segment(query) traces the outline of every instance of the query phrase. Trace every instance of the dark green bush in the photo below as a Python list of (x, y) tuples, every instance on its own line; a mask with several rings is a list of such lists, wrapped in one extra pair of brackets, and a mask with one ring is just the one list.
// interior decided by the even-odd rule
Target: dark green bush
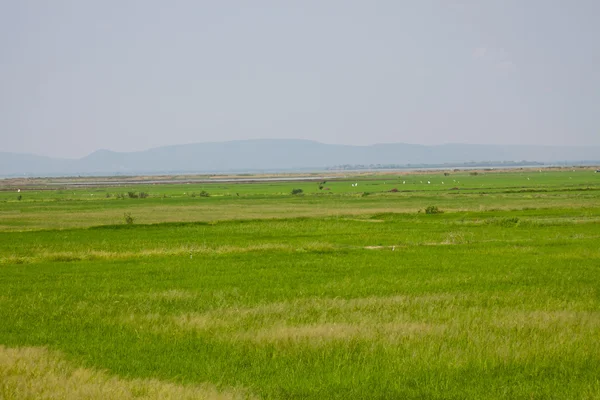
[(439, 214), (443, 213), (442, 209), (441, 211), (437, 206), (429, 206), (425, 209), (425, 213), (428, 214)]
[(128, 225), (132, 225), (134, 222), (135, 218), (129, 213), (124, 213), (124, 219), (126, 224)]

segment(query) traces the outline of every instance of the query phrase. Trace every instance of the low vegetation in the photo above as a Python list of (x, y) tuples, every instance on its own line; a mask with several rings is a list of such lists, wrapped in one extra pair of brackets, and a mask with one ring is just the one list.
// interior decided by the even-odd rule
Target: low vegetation
[(425, 213), (428, 214), (440, 214), (444, 212), (441, 210), (436, 206), (427, 206), (429, 207), (425, 208)]
[[(328, 192), (311, 182), (221, 183), (141, 186), (111, 191), (126, 194), (107, 197), (112, 188), (28, 189), (20, 202), (13, 187), (0, 194), (0, 398), (109, 398), (298, 398), (315, 399), (432, 398), (436, 399), (600, 398), (600, 248), (600, 181), (593, 171), (524, 171), (509, 173), (488, 172), (477, 175), (453, 170), (452, 175), (379, 175), (327, 180)], [(211, 193), (201, 200), (191, 193)], [(361, 192), (351, 185), (360, 180)], [(297, 188), (303, 195), (289, 196)]]

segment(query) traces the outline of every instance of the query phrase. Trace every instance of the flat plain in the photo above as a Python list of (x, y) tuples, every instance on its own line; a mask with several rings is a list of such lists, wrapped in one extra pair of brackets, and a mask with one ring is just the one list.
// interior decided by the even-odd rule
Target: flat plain
[(408, 173), (365, 173), (315, 180), (281, 181), (72, 185), (73, 181), (30, 180), (0, 180), (0, 399), (145, 398), (386, 399), (390, 398), (463, 399), (595, 399), (600, 398), (600, 174), (589, 168), (502, 171), (432, 171)]

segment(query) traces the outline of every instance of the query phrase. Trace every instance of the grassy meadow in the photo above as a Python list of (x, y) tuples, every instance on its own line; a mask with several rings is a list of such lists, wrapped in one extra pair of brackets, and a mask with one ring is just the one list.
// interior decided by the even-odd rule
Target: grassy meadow
[[(322, 180), (78, 186), (55, 180), (0, 180), (0, 399), (214, 399), (499, 399), (600, 399), (600, 174), (585, 168), (568, 169), (519, 169), (512, 171), (465, 171), (339, 175)], [(303, 194), (291, 195), (292, 189), (302, 189)]]

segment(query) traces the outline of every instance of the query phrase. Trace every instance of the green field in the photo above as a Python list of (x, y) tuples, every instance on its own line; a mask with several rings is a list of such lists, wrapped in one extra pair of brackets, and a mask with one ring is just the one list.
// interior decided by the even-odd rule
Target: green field
[[(53, 183), (0, 181), (0, 399), (255, 398), (278, 399), (600, 399), (600, 175), (591, 169), (573, 169), (460, 172), (338, 176), (319, 186), (319, 181), (174, 184), (75, 187)], [(425, 213), (433, 205), (442, 213)], [(290, 195), (292, 189), (303, 189), (301, 195)], [(133, 217), (133, 224), (125, 223), (125, 214)]]

